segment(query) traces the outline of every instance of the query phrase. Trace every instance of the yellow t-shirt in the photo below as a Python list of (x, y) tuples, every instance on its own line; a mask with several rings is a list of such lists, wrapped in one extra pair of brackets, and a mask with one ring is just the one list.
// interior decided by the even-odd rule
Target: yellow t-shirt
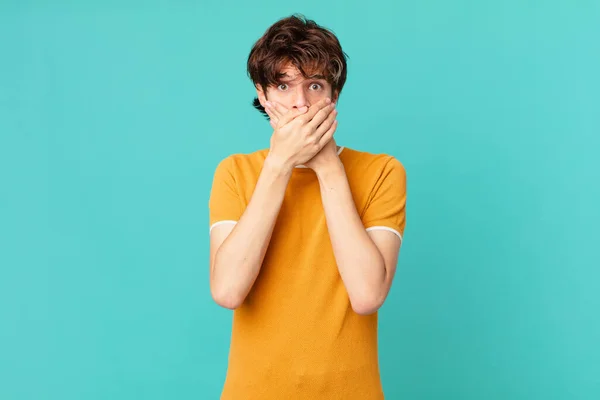
[[(364, 317), (353, 312), (345, 287), (338, 271), (329, 237), (316, 174), (310, 168), (296, 167), (292, 173), (265, 258), (258, 277), (243, 304), (233, 312), (233, 323), (228, 368), (221, 400), (291, 400), (296, 399), (325, 400), (375, 400), (384, 398), (378, 364), (377, 313)], [(395, 157), (341, 148), (339, 154), (347, 175), (357, 210), (366, 229), (386, 229), (402, 237), (405, 225), (406, 177), (402, 164)], [(239, 220), (250, 200), (268, 150), (261, 150), (253, 153), (232, 155), (220, 162), (216, 170), (209, 203), (211, 229), (215, 224), (234, 223)]]

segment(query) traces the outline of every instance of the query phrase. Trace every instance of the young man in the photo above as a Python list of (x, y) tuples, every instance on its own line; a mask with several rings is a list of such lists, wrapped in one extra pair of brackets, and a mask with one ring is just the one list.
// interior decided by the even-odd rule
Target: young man
[(210, 196), (210, 287), (213, 298), (220, 305), (234, 311), (228, 371), (221, 399), (227, 400), (358, 399), (362, 400), (383, 399), (378, 362), (377, 329), (377, 311), (384, 302), (392, 284), (405, 224), (406, 177), (403, 165), (392, 156), (368, 153), (337, 146), (333, 136), (337, 126), (335, 104), (346, 80), (346, 56), (334, 34), (312, 21), (294, 15), (278, 21), (256, 42), (248, 58), (248, 71), (258, 93), (254, 105), (268, 116), (273, 130), (269, 148), (249, 154), (235, 154), (224, 159), (217, 167)]

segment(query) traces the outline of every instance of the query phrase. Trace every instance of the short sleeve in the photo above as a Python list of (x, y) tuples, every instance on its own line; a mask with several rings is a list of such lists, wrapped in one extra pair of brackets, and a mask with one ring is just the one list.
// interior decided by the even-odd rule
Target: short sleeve
[(234, 162), (231, 156), (222, 160), (218, 165), (215, 171), (212, 184), (209, 201), (209, 222), (211, 230), (216, 224), (225, 223), (237, 223), (242, 213), (241, 202), (234, 174)]
[(391, 157), (386, 163), (374, 185), (367, 205), (362, 217), (363, 224), (368, 231), (378, 229), (387, 230), (392, 232), (399, 236), (402, 241), (405, 225), (406, 187), (406, 173), (402, 164), (395, 158)]

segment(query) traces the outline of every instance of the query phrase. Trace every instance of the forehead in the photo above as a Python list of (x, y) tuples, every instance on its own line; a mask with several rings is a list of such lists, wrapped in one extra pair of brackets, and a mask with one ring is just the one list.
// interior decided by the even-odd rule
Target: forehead
[[(305, 79), (298, 69), (293, 65), (288, 64), (281, 69), (278, 75), (280, 76), (281, 80), (286, 81), (301, 81)], [(320, 79), (325, 80), (324, 75), (318, 71), (307, 71), (305, 70), (311, 79)]]

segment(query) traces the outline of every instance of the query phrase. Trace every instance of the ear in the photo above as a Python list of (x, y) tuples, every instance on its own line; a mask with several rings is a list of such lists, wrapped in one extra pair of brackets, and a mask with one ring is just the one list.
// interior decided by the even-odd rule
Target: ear
[(339, 96), (339, 91), (337, 90), (333, 92), (331, 97), (332, 103), (337, 103)]
[(266, 99), (266, 94), (263, 90), (261, 86), (258, 83), (255, 87), (257, 92), (257, 96), (262, 107), (264, 108), (266, 104), (267, 98)]

